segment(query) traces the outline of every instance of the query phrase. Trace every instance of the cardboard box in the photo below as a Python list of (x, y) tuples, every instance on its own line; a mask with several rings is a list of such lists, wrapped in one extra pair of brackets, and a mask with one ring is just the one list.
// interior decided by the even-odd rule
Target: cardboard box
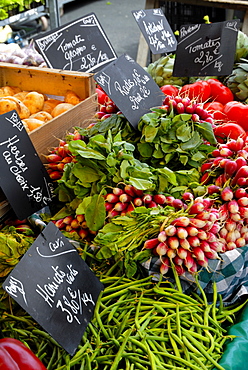
[(93, 74), (80, 72), (58, 70), (54, 69), (23, 66), (7, 63), (0, 63), (0, 87), (5, 86), (17, 86), (26, 91), (36, 91), (56, 98), (63, 97), (67, 90), (72, 90), (83, 100), (73, 108), (66, 112), (49, 121), (40, 127), (34, 130), (29, 134), (35, 148), (41, 159), (44, 161), (42, 154), (47, 154), (49, 149), (58, 145), (58, 140), (64, 137), (66, 133), (76, 126), (86, 127), (98, 109), (97, 99), (97, 95), (95, 91), (95, 82), (93, 78)]

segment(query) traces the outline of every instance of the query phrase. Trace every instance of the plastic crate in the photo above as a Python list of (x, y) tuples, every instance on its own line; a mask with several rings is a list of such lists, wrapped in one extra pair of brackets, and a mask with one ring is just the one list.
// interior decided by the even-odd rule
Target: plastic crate
[(218, 22), (225, 21), (226, 14), (225, 13), (225, 9), (221, 8), (217, 8), (206, 6), (199, 6), (187, 4), (180, 3), (169, 1), (170, 2), (164, 1), (160, 1), (159, 5), (163, 11), (173, 31), (174, 32), (180, 29), (182, 25), (190, 24), (205, 23), (203, 17), (208, 15), (210, 22)]

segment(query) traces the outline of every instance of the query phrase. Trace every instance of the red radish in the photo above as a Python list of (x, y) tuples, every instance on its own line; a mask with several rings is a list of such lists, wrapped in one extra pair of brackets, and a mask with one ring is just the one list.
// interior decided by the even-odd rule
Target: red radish
[(228, 233), (228, 231), (226, 227), (222, 227), (219, 232), (220, 237), (225, 239)]
[(193, 215), (194, 214), (198, 214), (204, 211), (205, 207), (203, 203), (201, 202), (197, 202), (195, 203), (191, 206), (189, 210), (189, 214)]
[(221, 225), (218, 223), (214, 223), (210, 229), (209, 228), (209, 232), (214, 233), (212, 234), (217, 234), (220, 230), (221, 229)]
[(178, 257), (182, 258), (180, 259), (185, 259), (187, 255), (187, 250), (180, 246), (179, 247), (177, 250), (177, 253)]
[(76, 229), (80, 227), (80, 224), (77, 219), (73, 219), (71, 222), (71, 224), (70, 224), (72, 228)]
[(184, 201), (194, 200), (192, 199), (194, 199), (194, 195), (193, 194), (189, 192), (186, 192), (182, 194), (182, 197)]
[(178, 276), (179, 276), (183, 275), (186, 271), (184, 267), (181, 265), (179, 265), (175, 264), (175, 269)]
[(56, 220), (55, 223), (56, 227), (60, 228), (58, 229), (63, 229), (64, 228), (66, 224), (64, 223), (64, 219), (62, 218), (63, 219)]
[(76, 214), (76, 218), (80, 224), (81, 223), (85, 220), (84, 214), (78, 214), (77, 216)]
[(106, 195), (105, 200), (110, 203), (117, 203), (119, 200), (119, 196), (116, 195), (112, 193), (110, 193)]
[(207, 232), (207, 238), (208, 242), (212, 243), (210, 242), (216, 242), (217, 240), (217, 236), (214, 234), (210, 232)]
[(237, 170), (242, 167), (247, 165), (247, 162), (245, 158), (241, 156), (237, 158), (236, 157), (236, 161), (235, 159), (237, 166)]
[(113, 209), (114, 207), (114, 203), (110, 203), (105, 201), (105, 207), (106, 211), (109, 211)]
[(244, 207), (248, 206), (248, 197), (246, 196), (244, 197), (242, 197), (237, 200), (238, 205)]
[(246, 245), (246, 241), (243, 237), (239, 237), (241, 238), (236, 239), (235, 243), (238, 248), (243, 247)]
[(58, 162), (62, 161), (62, 157), (56, 154), (49, 154), (45, 156), (45, 157), (48, 162)]
[(247, 185), (247, 178), (243, 177), (239, 177), (241, 178), (238, 178), (237, 183), (238, 186), (242, 187), (246, 187)]
[(220, 156), (225, 157), (232, 157), (234, 153), (230, 149), (226, 148), (222, 148), (218, 151), (220, 152)]
[(132, 197), (136, 197), (136, 195), (134, 187), (131, 185), (125, 185), (124, 189), (125, 193)]
[(134, 207), (135, 208), (133, 204), (129, 204), (126, 210), (128, 214), (129, 213), (131, 212), (134, 211)]
[(211, 251), (210, 246), (210, 244), (206, 241), (201, 241), (200, 245), (199, 247), (203, 250), (201, 251), (205, 252), (209, 251), (207, 252)]
[(189, 236), (194, 236), (198, 235), (199, 231), (196, 227), (190, 226), (188, 226), (185, 228)]
[(208, 259), (204, 254), (204, 259), (200, 260), (197, 259), (197, 263), (202, 267), (207, 268), (208, 266)]
[(112, 218), (117, 216), (120, 215), (120, 212), (114, 209), (113, 209), (109, 211), (107, 215), (108, 218)]
[(151, 249), (157, 247), (157, 246), (159, 243), (158, 238), (155, 238), (147, 240), (144, 242), (143, 249)]
[(177, 249), (179, 246), (179, 239), (175, 236), (169, 236), (167, 239), (167, 243), (170, 248), (173, 249)]
[(197, 214), (197, 219), (203, 220), (207, 220), (205, 221), (209, 220), (210, 214), (208, 211), (205, 210), (201, 212), (202, 213)]
[(228, 202), (227, 207), (227, 208), (230, 213), (238, 213), (239, 211), (239, 206), (237, 201), (236, 200), (232, 200)]
[(172, 225), (168, 225), (170, 226), (167, 226), (164, 230), (167, 236), (172, 236), (176, 235), (177, 231), (176, 227)]
[(173, 196), (166, 196), (166, 204), (172, 206), (172, 204), (175, 199)]
[(206, 221), (195, 218), (191, 218), (190, 221), (190, 225), (191, 225), (197, 228), (202, 228), (206, 225)]
[(152, 196), (153, 201), (160, 205), (164, 205), (166, 202), (166, 196), (162, 194), (156, 194)]
[(209, 185), (207, 188), (207, 192), (210, 196), (211, 195), (215, 193), (219, 193), (220, 191), (220, 187), (216, 185)]
[(152, 201), (147, 204), (147, 208), (156, 208), (157, 207), (157, 203), (153, 201)]
[(120, 188), (116, 187), (112, 189), (112, 193), (115, 195), (119, 196), (124, 193), (124, 190)]
[(188, 268), (188, 271), (192, 274), (197, 273), (198, 269), (198, 265), (194, 259), (193, 260), (193, 265), (192, 266)]
[(190, 248), (191, 250), (190, 245), (187, 239), (179, 239), (180, 246), (186, 250), (190, 250)]
[(205, 252), (205, 256), (209, 259), (220, 259), (220, 258), (217, 252), (213, 250), (210, 251), (212, 252)]
[(138, 207), (142, 206), (143, 202), (142, 199), (137, 197), (137, 199), (136, 197), (133, 201), (133, 204)]
[(71, 214), (70, 216), (68, 216), (64, 217), (63, 222), (67, 225), (69, 225), (74, 218)]
[(192, 256), (191, 252), (188, 252), (186, 258), (184, 259), (184, 263), (187, 268), (188, 269), (192, 268), (194, 266), (195, 262)]
[(171, 248), (168, 248), (167, 253), (167, 257), (168, 255), (169, 259), (173, 259), (177, 254), (176, 250)]
[(181, 258), (177, 255), (176, 255), (173, 260), (173, 262), (177, 265), (181, 266), (183, 264), (184, 260), (184, 259)]
[(166, 254), (169, 248), (167, 244), (163, 242), (159, 243), (156, 247), (156, 253), (160, 256), (162, 256)]
[(144, 203), (144, 204), (148, 204), (148, 203), (152, 202), (152, 199), (153, 201), (152, 195), (148, 194), (145, 194), (142, 199)]
[(231, 176), (235, 174), (238, 168), (236, 161), (232, 160), (227, 160), (224, 167), (225, 173)]
[(236, 249), (237, 247), (235, 242), (230, 242), (226, 244), (226, 250), (228, 251)]
[(238, 188), (234, 193), (235, 198), (237, 199), (245, 197), (246, 198), (248, 197), (248, 193), (247, 193), (246, 189), (242, 188)]
[(213, 250), (217, 252), (223, 252), (223, 250), (225, 243), (223, 243), (219, 241), (215, 242), (209, 243), (211, 250)]
[(236, 173), (235, 177), (232, 180), (231, 185), (234, 186), (237, 184), (238, 179), (242, 177), (247, 178), (248, 178), (248, 167), (247, 165), (245, 166), (240, 167)]
[(182, 239), (186, 239), (188, 236), (187, 230), (183, 227), (177, 227), (177, 229), (176, 233), (178, 237), (178, 238)]
[(230, 217), (233, 221), (237, 222), (242, 220), (242, 219), (239, 213), (234, 213), (236, 214), (231, 214)]
[(161, 263), (162, 261), (160, 268), (160, 272), (163, 276), (164, 275), (169, 271), (170, 265), (170, 261), (168, 257), (167, 256), (163, 256), (161, 259)]
[(241, 218), (248, 218), (248, 208), (246, 207), (241, 207), (243, 206), (239, 207), (239, 210)]
[(50, 176), (51, 180), (59, 180), (61, 177), (62, 176), (60, 171), (53, 171), (49, 173), (49, 178)]
[(163, 242), (167, 240), (167, 236), (164, 230), (162, 231), (158, 234), (158, 240), (159, 242)]
[(184, 206), (184, 202), (183, 204), (182, 200), (178, 199), (174, 199), (172, 203), (172, 206), (176, 209), (182, 209)]
[(132, 189), (137, 197), (142, 197), (144, 193), (142, 192), (144, 191), (133, 186), (133, 189)]
[(128, 207), (128, 203), (117, 202), (114, 206), (114, 210), (119, 211), (117, 212), (121, 212), (123, 211)]
[(194, 257), (198, 260), (196, 261), (203, 260), (204, 262), (205, 256), (205, 255), (203, 251), (200, 247), (195, 247), (193, 250), (193, 256), (196, 256)]
[(236, 238), (237, 239), (234, 231), (230, 231), (229, 233), (228, 231), (228, 235), (227, 233), (225, 240), (226, 238), (227, 243), (231, 242), (235, 242)]
[(232, 200), (234, 196), (233, 192), (229, 186), (226, 187), (222, 190), (221, 195), (222, 200), (226, 201), (230, 201)]
[(77, 231), (78, 235), (82, 238), (80, 239), (84, 239), (88, 236), (89, 232), (88, 229), (81, 229)]
[(200, 244), (200, 239), (196, 236), (188, 236), (187, 239), (190, 245), (195, 248), (196, 246), (197, 248)]
[(179, 217), (175, 219), (171, 222), (171, 226), (172, 225), (180, 227), (187, 227), (189, 225), (190, 221), (190, 219), (186, 216), (183, 216)]
[(129, 202), (133, 199), (127, 194), (124, 193), (120, 195), (118, 200), (123, 203), (128, 202)]
[(206, 238), (208, 237), (207, 234), (207, 232), (203, 230), (199, 230), (198, 234), (197, 235), (198, 238), (203, 241), (208, 239)]

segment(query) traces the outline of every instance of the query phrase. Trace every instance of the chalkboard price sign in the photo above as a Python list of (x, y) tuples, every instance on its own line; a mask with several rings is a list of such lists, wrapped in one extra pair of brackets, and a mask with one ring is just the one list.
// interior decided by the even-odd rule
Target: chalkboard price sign
[(181, 26), (180, 30), (180, 34), (177, 47), (174, 67), (173, 76), (218, 76), (230, 74), (233, 68), (236, 46), (237, 37), (240, 24), (240, 21), (236, 19), (228, 21), (208, 24), (197, 24)]
[(113, 101), (131, 124), (136, 128), (141, 117), (145, 114), (149, 112), (151, 108), (156, 107), (161, 105), (165, 97), (161, 90), (149, 74), (127, 54), (124, 54), (101, 71), (96, 73), (94, 77), (96, 81)]
[(84, 332), (93, 315), (95, 306), (100, 292), (105, 288), (78, 253), (76, 249), (51, 221), (41, 233), (29, 249), (9, 275), (3, 284), (4, 290), (50, 334), (69, 354), (73, 355), (79, 345)]
[(72, 71), (76, 71), (90, 73), (96, 72), (112, 61), (117, 58), (114, 50), (111, 45), (98, 20), (94, 13), (91, 13), (81, 18), (76, 20), (71, 23), (54, 29), (35, 38), (35, 43), (48, 66), (48, 67), (53, 68)]
[(161, 8), (157, 9), (149, 9), (134, 11), (132, 13), (139, 27), (149, 46), (152, 53), (155, 54), (170, 53), (176, 50), (177, 46), (177, 41), (173, 32)]
[(12, 111), (0, 116), (1, 135), (0, 144), (0, 185), (13, 210), (18, 218), (22, 220), (46, 206), (52, 201), (53, 193), (53, 184), (34, 147), (29, 137), (25, 128), (16, 111)]

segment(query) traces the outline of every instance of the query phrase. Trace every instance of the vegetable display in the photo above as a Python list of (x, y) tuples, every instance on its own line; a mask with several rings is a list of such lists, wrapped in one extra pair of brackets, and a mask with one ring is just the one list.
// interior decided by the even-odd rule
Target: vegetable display
[[(199, 282), (200, 273), (204, 271), (211, 274), (211, 261), (222, 262), (223, 255), (246, 247), (248, 240), (248, 156), (246, 88), (246, 66), (242, 57), (247, 56), (244, 46), (248, 40), (240, 32), (234, 73), (223, 80), (214, 76), (185, 78), (173, 77), (174, 55), (166, 55), (145, 68), (165, 94), (162, 106), (154, 107), (140, 118), (137, 129), (133, 128), (117, 107), (100, 86), (96, 86), (99, 109), (86, 128), (76, 127), (65, 134), (44, 158), (44, 165), (55, 185), (55, 203), (51, 204), (51, 214), (40, 214), (43, 223), (52, 221), (68, 239), (76, 243), (77, 251), (104, 285), (96, 304), (93, 318), (88, 325), (75, 354), (71, 357), (24, 311), (1, 291), (0, 304), (0, 322), (3, 333), (6, 337), (20, 338), (25, 345), (48, 370), (138, 370), (169, 370), (175, 369), (200, 370), (226, 370), (219, 363), (227, 345), (236, 337), (228, 334), (228, 328), (236, 322), (239, 313), (247, 303), (244, 297), (233, 304), (224, 301), (214, 278), (207, 284), (207, 294)], [(71, 90), (61, 103), (35, 92), (14, 91), (14, 86), (0, 88), (0, 109), (6, 109), (6, 102), (28, 118), (21, 119), (47, 120), (45, 112), (53, 117), (79, 103), (78, 97)], [(7, 220), (1, 230), (0, 278), (5, 278), (31, 245), (36, 235), (26, 220)], [(148, 265), (154, 260), (159, 274), (150, 276)], [(191, 289), (185, 292), (182, 282), (184, 278), (192, 282)]]

